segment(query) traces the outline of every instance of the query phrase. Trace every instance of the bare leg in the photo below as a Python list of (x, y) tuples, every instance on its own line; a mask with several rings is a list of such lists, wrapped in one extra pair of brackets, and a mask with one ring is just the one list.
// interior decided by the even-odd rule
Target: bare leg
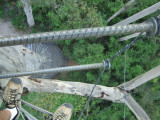
[(10, 120), (11, 116), (11, 112), (9, 110), (5, 109), (6, 110), (0, 111), (0, 120)]

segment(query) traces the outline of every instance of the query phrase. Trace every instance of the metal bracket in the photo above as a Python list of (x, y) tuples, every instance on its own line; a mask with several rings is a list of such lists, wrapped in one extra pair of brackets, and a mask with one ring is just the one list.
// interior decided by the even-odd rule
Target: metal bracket
[(155, 18), (157, 22), (157, 33), (154, 35), (156, 36), (160, 35), (160, 15), (156, 17)]
[(147, 33), (148, 36), (158, 36), (160, 33), (160, 14), (159, 16), (153, 17), (147, 20), (147, 23), (152, 23), (153, 25), (153, 29), (148, 32)]

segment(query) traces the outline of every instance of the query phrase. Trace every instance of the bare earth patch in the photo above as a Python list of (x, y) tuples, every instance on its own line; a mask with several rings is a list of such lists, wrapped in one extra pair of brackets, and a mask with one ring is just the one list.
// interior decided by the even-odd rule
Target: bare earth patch
[(22, 35), (23, 33), (24, 32), (20, 32), (15, 29), (12, 24), (10, 20), (5, 18), (0, 18), (0, 37), (7, 36), (5, 37), (14, 36)]

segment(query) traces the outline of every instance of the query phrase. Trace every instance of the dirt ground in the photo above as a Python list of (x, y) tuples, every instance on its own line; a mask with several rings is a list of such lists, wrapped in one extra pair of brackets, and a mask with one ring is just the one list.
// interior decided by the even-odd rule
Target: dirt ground
[(10, 20), (5, 18), (0, 18), (0, 37), (5, 36), (7, 37), (12, 36), (16, 36), (24, 34), (23, 33), (23, 32), (18, 31), (20, 32), (18, 32), (13, 26)]

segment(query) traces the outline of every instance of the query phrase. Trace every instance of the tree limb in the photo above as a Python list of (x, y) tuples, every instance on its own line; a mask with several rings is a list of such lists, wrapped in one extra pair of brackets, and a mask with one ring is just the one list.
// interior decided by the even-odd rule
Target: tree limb
[(126, 4), (117, 12), (106, 21), (109, 22), (121, 13), (128, 9), (135, 1), (136, 0), (131, 0)]
[[(139, 31), (139, 33), (135, 33), (130, 35), (128, 35), (124, 37), (119, 38), (118, 40), (121, 41), (125, 41), (130, 39), (133, 38), (137, 37), (140, 33)], [(142, 35), (146, 35), (146, 32), (142, 34)]]
[(127, 105), (135, 115), (136, 116), (138, 120), (151, 120), (141, 106), (135, 101), (131, 95), (128, 95), (125, 100), (126, 100), (126, 103)]
[(154, 68), (149, 71), (148, 71), (145, 73), (137, 77), (132, 80), (129, 81), (123, 84), (122, 84), (117, 87), (121, 87), (119, 88), (124, 89), (124, 84), (125, 84), (125, 90), (128, 90), (129, 91), (147, 82), (159, 76), (160, 76), (160, 65)]
[(160, 6), (159, 8), (160, 4), (160, 2), (157, 2), (157, 3), (139, 12), (128, 18), (123, 20), (123, 21), (120, 22), (115, 24), (116, 25), (126, 25), (135, 21), (148, 15), (159, 10), (160, 10)]
[[(90, 84), (78, 82), (61, 81), (57, 80), (45, 79), (41, 79), (35, 78), (37, 79), (30, 78), (26, 76), (21, 78), (23, 85), (23, 86), (25, 89), (26, 87), (29, 92), (47, 92), (62, 93), (76, 95), (85, 96), (89, 96), (94, 85), (95, 84)], [(99, 85), (97, 85), (92, 95), (92, 97), (94, 97), (100, 99), (111, 101), (118, 103), (123, 103), (125, 102), (139, 120), (149, 120), (149, 118), (145, 112), (136, 102), (129, 94), (122, 90), (117, 87), (107, 87)], [(1, 87), (4, 88), (7, 84), (9, 80), (10, 79), (1, 79), (0, 82)], [(126, 99), (124, 99), (125, 94), (127, 95)], [(143, 119), (143, 118), (147, 118), (148, 119)]]
[[(40, 79), (38, 78), (34, 79), (27, 77), (21, 77), (22, 83), (23, 83), (23, 87), (27, 88), (29, 92), (48, 92), (61, 93), (77, 95), (84, 96), (89, 96), (94, 85), (95, 84), (90, 84), (78, 82), (61, 81), (57, 80), (45, 79)], [(94, 91), (92, 96), (96, 98), (103, 99), (103, 100), (107, 100), (115, 102), (123, 102), (123, 99), (120, 98), (123, 98), (124, 94), (119, 88), (113, 87), (107, 87), (99, 85), (97, 85)], [(7, 84), (9, 80), (10, 79), (1, 79), (0, 82), (1, 87), (4, 88)], [(120, 99), (122, 100), (119, 100)], [(118, 100), (120, 101), (117, 101)]]

